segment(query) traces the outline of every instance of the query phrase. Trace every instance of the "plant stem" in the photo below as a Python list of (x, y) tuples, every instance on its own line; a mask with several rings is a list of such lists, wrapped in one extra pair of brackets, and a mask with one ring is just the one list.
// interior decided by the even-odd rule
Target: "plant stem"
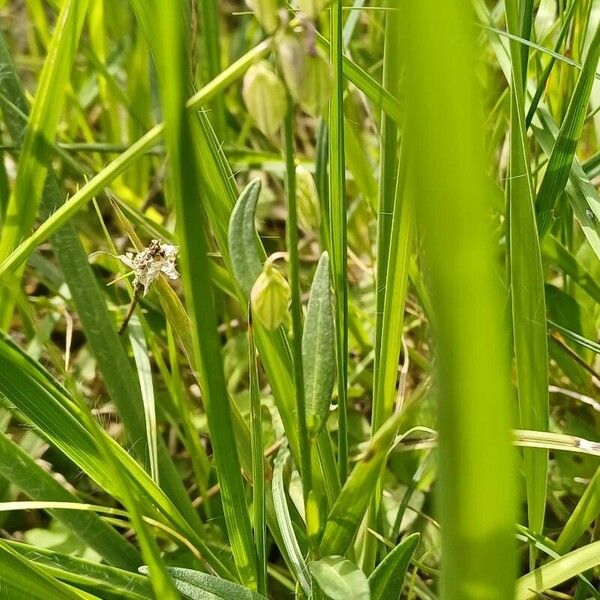
[(333, 288), (335, 297), (336, 313), (337, 378), (338, 394), (338, 468), (341, 484), (345, 481), (348, 471), (347, 407), (348, 303), (348, 293), (346, 268), (347, 260), (347, 210), (345, 196), (344, 122), (343, 103), (343, 70), (342, 2), (338, 0), (331, 6), (331, 42), (330, 51), (334, 82), (334, 88), (330, 105), (329, 172), (331, 242)]
[(260, 594), (267, 596), (267, 561), (266, 557), (265, 488), (264, 448), (262, 431), (261, 404), (258, 380), (258, 368), (252, 321), (252, 311), (249, 306), (248, 315), (248, 329), (247, 333), (248, 341), (250, 388), (251, 453), (252, 463), (253, 497), (253, 525), (257, 559), (257, 589)]
[(312, 478), (310, 458), (310, 448), (306, 420), (303, 367), (302, 362), (302, 311), (300, 294), (299, 275), (298, 233), (296, 196), (296, 188), (293, 129), (293, 111), (291, 99), (288, 99), (290, 108), (284, 122), (283, 135), (284, 155), (286, 167), (285, 178), (286, 200), (288, 215), (287, 220), (286, 241), (289, 258), (289, 276), (291, 291), (291, 308), (293, 340), (292, 345), (293, 368), (296, 400), (297, 421), (300, 445), (300, 469), (302, 478), (304, 501), (306, 505), (309, 493), (312, 488)]

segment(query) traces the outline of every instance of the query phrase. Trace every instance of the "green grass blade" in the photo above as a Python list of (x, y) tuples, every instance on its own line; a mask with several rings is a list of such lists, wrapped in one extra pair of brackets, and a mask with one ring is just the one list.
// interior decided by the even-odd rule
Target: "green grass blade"
[[(23, 450), (3, 433), (0, 436), (0, 474), (33, 500), (42, 500), (68, 502), (79, 502), (78, 498), (59, 483), (53, 475), (42, 468)], [(141, 559), (135, 548), (106, 523), (92, 513), (61, 511), (50, 511), (50, 514), (66, 526), (85, 543), (101, 555), (109, 564), (125, 568), (134, 569), (141, 564)]]
[[(407, 153), (410, 158), (409, 190), (414, 197), (431, 284), (437, 367), (437, 389), (440, 440), (438, 485), (443, 561), (440, 585), (444, 600), (511, 599), (516, 571), (516, 551), (513, 536), (516, 508), (513, 452), (510, 437), (512, 406), (508, 344), (502, 317), (502, 292), (493, 266), (497, 261), (490, 222), (491, 206), (487, 202), (479, 97), (481, 93), (475, 78), (475, 48), (468, 3), (442, 3), (428, 0), (409, 4), (403, 32), (407, 39)], [(440, 107), (439, 98), (444, 98), (444, 108)], [(531, 223), (535, 232), (531, 205)]]
[(371, 589), (372, 600), (384, 600), (400, 595), (407, 570), (413, 555), (419, 543), (420, 536), (417, 532), (408, 536), (389, 553), (373, 572), (369, 577), (369, 585)]
[(8, 540), (6, 545), (26, 559), (32, 560), (39, 569), (61, 581), (99, 595), (104, 600), (148, 600), (151, 596), (151, 589), (148, 579), (138, 574), (102, 564), (92, 562), (35, 546)]
[(47, 163), (66, 94), (65, 93), (88, 4), (87, 0), (69, 0), (63, 4), (41, 74), (25, 135), (23, 140), (14, 188), (10, 200), (0, 242), (0, 257), (4, 259), (29, 231), (35, 220), (40, 204), (44, 182), (48, 167)]
[[(40, 77), (34, 102), (21, 149), (13, 191), (9, 199), (0, 239), (0, 261), (4, 260), (29, 232), (37, 216), (41, 200), (52, 145), (63, 104), (72, 66), (88, 4), (87, 0), (70, 0), (64, 3), (56, 24), (55, 30)], [(0, 291), (0, 327), (7, 329), (12, 315), (13, 304), (5, 292)]]
[(294, 530), (286, 497), (283, 472), (287, 461), (290, 455), (289, 450), (284, 445), (279, 451), (275, 459), (272, 486), (272, 493), (275, 512), (284, 545), (296, 577), (305, 593), (310, 597), (311, 584), (310, 575)]
[(353, 469), (329, 514), (320, 544), (319, 551), (321, 555), (342, 555), (346, 553), (357, 532), (374, 492), (376, 483), (380, 475), (382, 467), (398, 428), (402, 415), (396, 414), (388, 420), (377, 432), (372, 439), (366, 452), (362, 459)]
[(31, 561), (24, 558), (17, 553), (4, 541), (0, 541), (0, 580), (2, 584), (3, 593), (12, 600), (29, 600), (33, 598), (50, 598), (58, 600), (99, 600), (99, 597), (74, 588), (58, 581), (46, 574)]
[(331, 36), (330, 55), (333, 74), (333, 92), (329, 112), (329, 202), (331, 253), (331, 272), (334, 293), (338, 407), (338, 466), (340, 481), (345, 482), (348, 472), (347, 395), (348, 347), (348, 291), (347, 268), (347, 215), (345, 174), (344, 113), (343, 103), (344, 83), (342, 0), (334, 0), (331, 9)]
[(598, 469), (588, 484), (584, 492), (561, 532), (556, 543), (555, 548), (558, 553), (562, 554), (569, 551), (578, 541), (592, 522), (600, 513), (600, 469)]
[(253, 511), (253, 528), (256, 548), (257, 564), (257, 588), (259, 593), (266, 595), (267, 590), (266, 522), (265, 517), (266, 503), (265, 482), (264, 448), (262, 426), (262, 408), (259, 385), (257, 357), (253, 333), (251, 308), (249, 310), (248, 337), (249, 361), (250, 387), (252, 451)]
[(586, 116), (596, 72), (600, 56), (600, 27), (596, 31), (591, 43), (574, 91), (571, 98), (548, 162), (545, 173), (538, 191), (536, 201), (538, 216), (538, 226), (541, 239), (552, 225), (554, 208), (557, 199), (564, 189), (568, 181), (579, 139), (581, 135)]
[(178, 235), (181, 246), (182, 277), (189, 310), (191, 314), (195, 364), (200, 379), (220, 486), (225, 518), (233, 552), (242, 582), (252, 588), (256, 587), (256, 558), (240, 465), (236, 447), (216, 325), (217, 321), (206, 243), (202, 229), (206, 219), (206, 208), (204, 204), (204, 191), (196, 174), (197, 168), (204, 168), (196, 155), (194, 141), (191, 137), (191, 121), (185, 107), (188, 73), (184, 22), (177, 9), (157, 1), (154, 16), (159, 25), (157, 42), (154, 46), (165, 118), (165, 137), (169, 154), (171, 199), (175, 208)]
[[(549, 426), (548, 409), (548, 354), (545, 321), (545, 304), (541, 258), (533, 205), (533, 192), (524, 122), (524, 96), (521, 66), (521, 47), (516, 40), (511, 40), (512, 77), (511, 84), (510, 158), (508, 191), (509, 213), (509, 254), (515, 359), (516, 363), (521, 428), (547, 431)], [(543, 528), (546, 498), (546, 486), (548, 457), (547, 452), (527, 449), (524, 453), (529, 526), (535, 533), (541, 533)], [(510, 33), (519, 32), (517, 2), (510, 0), (506, 3), (507, 19)]]
[(583, 547), (543, 565), (517, 580), (515, 600), (535, 600), (541, 593), (566, 581), (600, 564), (600, 541)]
[(150, 473), (154, 481), (159, 485), (159, 473), (156, 413), (154, 393), (154, 387), (152, 379), (152, 371), (146, 339), (138, 317), (134, 315), (130, 320), (128, 330), (134, 358), (137, 369), (143, 403), (147, 445), (149, 456)]

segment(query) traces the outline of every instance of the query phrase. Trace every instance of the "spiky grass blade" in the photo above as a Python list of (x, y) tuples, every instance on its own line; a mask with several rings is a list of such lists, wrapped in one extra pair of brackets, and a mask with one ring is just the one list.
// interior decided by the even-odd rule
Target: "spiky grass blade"
[(185, 107), (188, 75), (184, 20), (178, 9), (159, 2), (155, 4), (154, 17), (159, 24), (157, 41), (154, 48), (160, 82), (165, 122), (165, 137), (169, 154), (171, 198), (177, 215), (177, 228), (182, 251), (182, 273), (186, 298), (191, 316), (195, 363), (200, 378), (220, 485), (224, 512), (232, 549), (242, 581), (251, 588), (256, 588), (256, 557), (238, 454), (235, 449), (235, 440), (216, 327), (217, 323), (213, 286), (210, 280), (207, 254), (208, 246), (205, 237), (206, 209), (201, 201), (205, 195), (196, 171), (204, 167), (196, 155), (190, 119)]
[(342, 0), (335, 0), (330, 9), (332, 35), (330, 49), (330, 54), (334, 85), (329, 114), (329, 201), (332, 279), (334, 293), (336, 346), (338, 408), (338, 466), (340, 481), (345, 482), (348, 472), (347, 393), (348, 348), (348, 291), (347, 268), (347, 218), (344, 143), (344, 119), (343, 96), (344, 90)]
[[(524, 76), (521, 70), (522, 60), (522, 47), (512, 38), (510, 43), (512, 68), (511, 89), (510, 148), (510, 167), (508, 185), (509, 219), (509, 254), (514, 342), (520, 413), (521, 428), (547, 431), (549, 426), (548, 409), (548, 354), (545, 321), (545, 301), (539, 243), (533, 205), (534, 198), (524, 120)], [(526, 450), (524, 454), (529, 526), (534, 531), (540, 534), (543, 528), (546, 498), (546, 486), (548, 455), (546, 451)], [(517, 34), (520, 30), (517, 2), (510, 0), (506, 4), (507, 20), (510, 33)]]

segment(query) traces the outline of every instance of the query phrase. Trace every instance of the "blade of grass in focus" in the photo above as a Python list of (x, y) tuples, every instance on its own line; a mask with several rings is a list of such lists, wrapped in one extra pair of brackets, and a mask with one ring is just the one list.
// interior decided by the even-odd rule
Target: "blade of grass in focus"
[[(521, 428), (547, 431), (549, 426), (548, 407), (548, 353), (545, 320), (546, 316), (543, 275), (539, 243), (534, 211), (534, 195), (526, 136), (524, 111), (525, 75), (521, 70), (522, 60), (522, 46), (512, 38), (510, 44), (512, 70), (511, 91), (509, 177), (507, 186), (508, 202), (508, 214), (509, 255), (514, 346), (518, 389)], [(546, 486), (548, 463), (548, 452), (541, 450), (524, 450), (528, 519), (529, 526), (535, 533), (541, 533), (543, 529), (546, 498)], [(514, 34), (520, 32), (518, 6), (516, 0), (508, 0), (506, 4), (507, 19), (509, 31)]]
[(347, 214), (345, 180), (344, 133), (344, 117), (343, 96), (344, 90), (342, 0), (335, 0), (330, 9), (331, 34), (330, 57), (334, 83), (329, 112), (329, 202), (331, 254), (331, 271), (334, 294), (337, 374), (338, 414), (338, 466), (340, 482), (345, 482), (348, 472), (347, 391), (348, 348), (348, 292), (347, 269)]
[(242, 582), (254, 590), (257, 584), (255, 552), (240, 465), (236, 450), (230, 409), (222, 365), (212, 284), (210, 277), (204, 228), (206, 220), (205, 209), (202, 203), (204, 191), (201, 187), (197, 171), (203, 165), (197, 159), (191, 134), (190, 118), (185, 106), (189, 75), (183, 14), (176, 8), (157, 1), (154, 5), (153, 16), (158, 27), (155, 57), (161, 88), (161, 96), (165, 118), (165, 135), (169, 156), (170, 177), (169, 181), (171, 197), (177, 215), (177, 228), (182, 251), (182, 271), (185, 293), (191, 318), (195, 360), (200, 379), (221, 490), (224, 513), (233, 553)]
[(441, 596), (446, 600), (490, 599), (505, 600), (512, 597), (516, 570), (516, 558), (513, 528), (515, 509), (514, 457), (510, 438), (511, 402), (508, 342), (502, 318), (501, 290), (492, 268), (495, 260), (490, 223), (491, 207), (486, 204), (485, 183), (480, 118), (480, 92), (475, 79), (475, 50), (471, 27), (472, 15), (466, 3), (442, 3), (426, 0), (408, 5), (403, 33), (407, 41), (407, 153), (410, 157), (409, 191), (413, 194), (423, 235), (424, 251), (431, 282), (437, 362), (438, 407), (440, 435), (439, 506), (442, 529), (442, 553)]

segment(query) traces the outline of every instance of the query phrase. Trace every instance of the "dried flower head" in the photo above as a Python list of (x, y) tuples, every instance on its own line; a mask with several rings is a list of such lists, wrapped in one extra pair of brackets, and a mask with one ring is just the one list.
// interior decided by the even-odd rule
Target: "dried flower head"
[(179, 250), (177, 246), (164, 243), (154, 239), (149, 245), (138, 253), (128, 252), (124, 255), (120, 255), (117, 257), (122, 263), (131, 268), (134, 273), (133, 285), (136, 293), (143, 291), (144, 296), (147, 292), (149, 287), (161, 272), (169, 278), (173, 280), (178, 278), (179, 274), (176, 268), (176, 260)]

